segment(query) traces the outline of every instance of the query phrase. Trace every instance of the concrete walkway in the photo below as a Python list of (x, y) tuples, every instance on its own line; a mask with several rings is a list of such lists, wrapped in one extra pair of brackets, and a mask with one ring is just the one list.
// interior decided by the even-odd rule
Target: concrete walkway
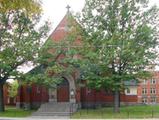
[[(33, 116), (23, 119), (25, 120), (47, 120), (58, 119), (62, 120), (61, 119), (67, 120), (65, 119), (70, 119), (70, 116), (36, 116), (32, 117)], [(0, 120), (1, 120), (1, 119), (0, 118)]]
[(34, 118), (29, 118), (31, 117), (25, 118), (12, 118), (4, 117), (0, 117), (0, 120), (58, 120), (56, 119), (64, 120), (68, 120), (70, 118), (63, 118), (61, 117), (62, 118), (56, 117), (48, 117)]
[[(50, 117), (46, 118), (10, 118), (4, 117), (0, 117), (0, 120), (58, 120), (56, 119), (65, 120), (69, 120), (69, 117), (68, 119), (64, 118), (48, 118)], [(151, 119), (103, 119), (104, 120), (159, 120), (159, 119), (155, 118), (157, 119), (153, 118), (149, 118)], [(73, 120), (81, 120), (79, 119), (70, 119)], [(84, 120), (90, 120), (88, 119), (81, 119)], [(102, 119), (101, 119), (101, 120), (102, 120)]]

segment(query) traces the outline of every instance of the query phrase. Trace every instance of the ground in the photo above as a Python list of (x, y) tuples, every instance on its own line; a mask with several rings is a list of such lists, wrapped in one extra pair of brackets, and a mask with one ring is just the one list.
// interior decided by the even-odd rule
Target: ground
[(10, 106), (6, 106), (5, 111), (4, 113), (0, 113), (0, 117), (25, 117), (30, 116), (33, 111), (34, 110), (29, 111), (31, 110), (16, 109), (15, 107)]
[(131, 106), (127, 107), (122, 106), (120, 110), (121, 110), (120, 113), (113, 113), (113, 109), (112, 107), (108, 107), (95, 109), (88, 109), (80, 110), (76, 113), (73, 114), (71, 118), (76, 119), (82, 118), (87, 119), (87, 118), (91, 119), (95, 119), (106, 118), (106, 119), (113, 118), (121, 119), (126, 118), (159, 118), (159, 105), (155, 106), (157, 105), (147, 106), (149, 105), (146, 105), (142, 106)]
[[(145, 105), (143, 106), (122, 106), (121, 109), (120, 113), (113, 113), (113, 108), (111, 107), (100, 108), (94, 109), (86, 109), (80, 110), (72, 115), (71, 118), (76, 119), (80, 119), (78, 118), (84, 119), (90, 118), (88, 119), (98, 119), (103, 118), (108, 119), (112, 118), (117, 119), (121, 119), (126, 118), (124, 119), (133, 118), (148, 118), (150, 119), (155, 118), (159, 118), (159, 105)], [(20, 109), (16, 109), (15, 107), (8, 107), (7, 105), (6, 110), (4, 113), (0, 113), (0, 120), (3, 117), (7, 117), (6, 119), (8, 120), (9, 118), (9, 117), (14, 119), (14, 118), (16, 119), (17, 117), (29, 120), (31, 119), (35, 120), (39, 118), (29, 118), (29, 117), (33, 111), (28, 111)], [(50, 118), (48, 117), (48, 119), (52, 119)]]

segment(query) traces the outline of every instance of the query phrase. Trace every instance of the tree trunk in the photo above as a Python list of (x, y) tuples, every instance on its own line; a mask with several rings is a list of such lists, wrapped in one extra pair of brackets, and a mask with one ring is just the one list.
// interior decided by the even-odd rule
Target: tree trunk
[(120, 108), (119, 110), (120, 104), (120, 94), (119, 90), (115, 90), (114, 93), (114, 112), (118, 113), (119, 111), (120, 113)]
[(0, 84), (0, 112), (4, 112), (5, 108), (4, 110), (4, 102), (3, 89), (3, 84)]

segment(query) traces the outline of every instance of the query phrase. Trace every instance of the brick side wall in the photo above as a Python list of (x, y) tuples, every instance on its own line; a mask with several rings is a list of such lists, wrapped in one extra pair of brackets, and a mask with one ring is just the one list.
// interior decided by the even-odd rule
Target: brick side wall
[(6, 85), (4, 85), (3, 90), (4, 100), (4, 104), (8, 104), (8, 89)]
[(17, 98), (17, 103), (21, 104), (18, 106), (21, 107), (25, 107), (26, 104), (30, 106), (31, 108), (35, 108), (39, 107), (41, 103), (48, 102), (49, 99), (48, 90), (46, 87), (40, 86), (33, 84), (31, 86), (25, 85), (20, 86), (19, 88), (19, 92)]
[[(113, 94), (111, 93), (107, 93), (103, 90), (98, 91), (94, 90), (91, 90), (87, 88), (82, 88), (81, 91), (81, 96), (82, 102), (113, 102), (114, 100)], [(137, 95), (129, 95), (121, 94), (120, 97), (121, 102), (132, 102), (137, 103)]]
[(48, 92), (47, 88), (46, 88), (42, 86), (32, 85), (31, 96), (31, 102), (47, 102), (49, 98), (48, 97)]
[[(159, 103), (159, 72), (155, 71), (157, 72), (153, 72), (152, 75), (152, 77), (144, 80), (141, 80), (141, 83), (139, 84), (137, 92), (138, 96), (138, 103), (153, 104)], [(151, 93), (151, 88), (154, 88), (155, 89), (155, 93)], [(150, 82), (152, 81), (150, 80), (155, 79), (155, 83)], [(146, 93), (142, 93), (144, 88), (145, 90), (146, 88)], [(155, 100), (153, 103), (152, 99), (156, 99)]]

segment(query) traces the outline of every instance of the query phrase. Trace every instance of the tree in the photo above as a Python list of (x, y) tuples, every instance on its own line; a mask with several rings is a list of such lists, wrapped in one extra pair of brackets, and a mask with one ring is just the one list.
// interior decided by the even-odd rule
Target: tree
[(9, 87), (8, 91), (9, 93), (9, 97), (14, 98), (16, 97), (18, 93), (18, 89), (19, 85), (17, 80), (13, 81), (15, 82), (9, 83)]
[(38, 53), (38, 55), (36, 59), (35, 58), (35, 62), (37, 66), (26, 74), (24, 76), (24, 81), (22, 82), (27, 83), (32, 84), (32, 83), (40, 85), (43, 85), (49, 87), (55, 88), (57, 84), (59, 84), (60, 83), (62, 79), (61, 78), (61, 73), (65, 71), (64, 66), (59, 63), (59, 58), (64, 52), (62, 48), (60, 47), (55, 47), (62, 44), (62, 42), (58, 43), (54, 43), (51, 39), (48, 39), (45, 43), (40, 49)]
[(158, 44), (156, 39), (157, 37), (156, 21), (158, 17), (158, 10), (155, 6), (149, 9), (145, 6), (142, 6), (141, 2), (137, 0), (87, 0), (81, 16), (79, 20), (83, 28), (85, 29), (84, 34), (85, 38), (83, 42), (83, 49), (79, 52), (83, 56), (81, 61), (81, 67), (83, 71), (83, 79), (86, 79), (89, 86), (93, 88), (100, 89), (112, 90), (114, 94), (114, 111), (119, 113), (120, 99), (120, 92), (124, 87), (124, 81), (132, 80), (147, 77), (150, 75), (146, 70), (152, 65), (153, 65), (156, 57), (156, 51), (155, 49)]
[(56, 88), (56, 85), (61, 83), (63, 79), (62, 77), (66, 76), (67, 75), (71, 75), (76, 71), (77, 59), (76, 60), (78, 53), (77, 51), (81, 48), (77, 48), (73, 47), (76, 46), (78, 41), (78, 38), (80, 34), (79, 31), (80, 33), (80, 28), (76, 27), (79, 26), (73, 18), (70, 12), (68, 11), (66, 20), (67, 20), (68, 25), (67, 23), (68, 30), (65, 34), (65, 37), (62, 39), (58, 41), (52, 40), (54, 39), (49, 38), (41, 48), (38, 54), (38, 56), (36, 60), (36, 63), (38, 63), (38, 66), (27, 74), (26, 74), (25, 78), (25, 82), (30, 83), (34, 83), (47, 86), (48, 87)]
[(39, 8), (40, 11), (40, 6), (38, 7), (39, 3), (32, 0), (27, 1), (27, 3), (31, 3), (31, 7), (27, 6), (25, 6), (26, 1), (17, 0), (9, 1), (5, 0), (1, 0), (0, 3), (1, 7), (0, 16), (0, 112), (4, 112), (3, 91), (3, 85), (5, 84), (6, 80), (10, 78), (14, 79), (18, 79), (21, 75), (18, 70), (18, 67), (29, 61), (34, 61), (36, 57), (41, 46), (41, 39), (45, 37), (48, 30), (48, 26), (47, 23), (41, 27), (37, 27), (38, 24), (40, 20), (40, 12), (38, 12), (34, 10), (32, 12), (32, 7), (34, 7), (34, 5)]
[(0, 11), (4, 13), (6, 13), (11, 10), (16, 10), (20, 9), (25, 11), (25, 13), (29, 15), (33, 15), (35, 13), (37, 14), (38, 13), (40, 14), (42, 10), (41, 7), (40, 2), (41, 4), (40, 0), (26, 0), (28, 1), (24, 0), (0, 0)]

